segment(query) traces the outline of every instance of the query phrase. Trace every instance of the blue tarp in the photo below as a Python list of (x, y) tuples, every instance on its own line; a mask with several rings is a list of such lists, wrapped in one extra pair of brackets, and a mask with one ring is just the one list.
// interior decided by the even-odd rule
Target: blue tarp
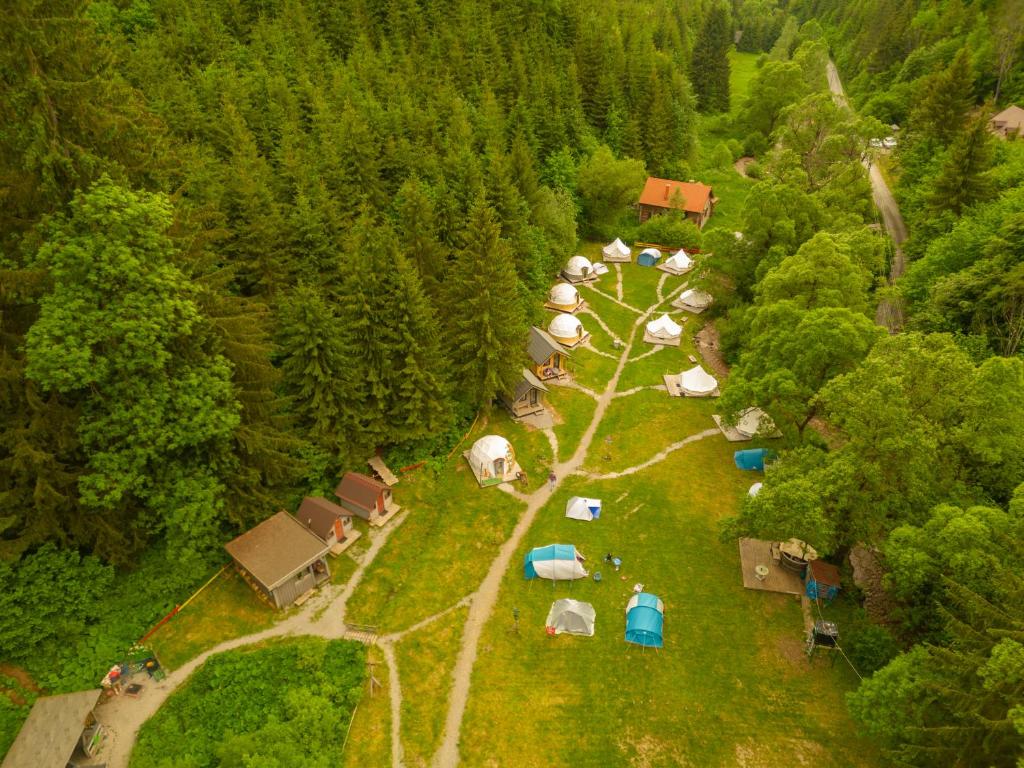
[(645, 253), (640, 253), (637, 259), (637, 264), (640, 266), (653, 266), (657, 263), (658, 259), (653, 254)]
[(660, 601), (655, 595), (643, 592), (636, 595), (637, 603), (627, 612), (625, 641), (647, 647), (663, 648), (663, 612), (659, 607)]
[(834, 600), (839, 591), (838, 587), (818, 582), (812, 576), (808, 576), (806, 586), (806, 596), (814, 601), (819, 598), (829, 601)]
[(766, 459), (769, 452), (767, 449), (748, 449), (736, 451), (734, 457), (737, 468), (744, 470), (752, 470), (763, 471)]
[(574, 545), (553, 544), (548, 546), (535, 548), (526, 554), (524, 565), (524, 574), (527, 579), (537, 578), (538, 575), (532, 563), (537, 562), (556, 560), (576, 561), (576, 550)]

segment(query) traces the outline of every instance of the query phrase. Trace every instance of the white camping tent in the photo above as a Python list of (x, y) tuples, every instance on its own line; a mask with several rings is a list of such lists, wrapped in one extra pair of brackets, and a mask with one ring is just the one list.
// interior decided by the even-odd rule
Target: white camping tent
[(683, 372), (679, 376), (680, 387), (684, 393), (693, 396), (707, 396), (714, 392), (718, 387), (718, 383), (716, 379), (703, 369), (700, 364), (688, 370)]
[(748, 490), (748, 495), (751, 497), (756, 497), (763, 487), (763, 483), (757, 482), (752, 484)]
[(508, 441), (497, 435), (487, 435), (480, 438), (473, 444), (468, 457), (470, 465), (477, 477), (483, 480), (495, 478), (502, 478), (513, 470), (515, 463), (514, 453), (512, 447)]
[(596, 611), (590, 603), (578, 601), (568, 598), (563, 598), (553, 602), (546, 620), (546, 627), (553, 629), (555, 635), (564, 633), (587, 636), (593, 636)]
[(745, 437), (754, 437), (759, 433), (770, 434), (776, 431), (776, 426), (769, 416), (760, 409), (756, 407), (750, 407), (740, 413), (736, 426), (736, 430)]
[(558, 314), (553, 318), (549, 324), (548, 331), (557, 341), (567, 344), (574, 344), (584, 337), (585, 332), (581, 321), (573, 315), (565, 314)]
[(603, 275), (608, 274), (609, 270), (607, 266), (602, 263), (598, 262), (593, 264), (593, 273), (596, 275)]
[(569, 498), (567, 503), (565, 516), (568, 518), (586, 521), (591, 521), (600, 517), (601, 507), (601, 500), (583, 497), (574, 497)]
[(682, 327), (671, 319), (668, 314), (664, 314), (656, 319), (647, 323), (646, 328), (647, 332), (652, 336), (661, 339), (671, 339), (678, 338), (682, 332)]
[(609, 261), (621, 261), (628, 260), (631, 255), (631, 250), (617, 237), (613, 242), (603, 248), (602, 252), (605, 259)]
[(666, 260), (662, 266), (673, 270), (682, 272), (691, 269), (693, 265), (693, 261), (682, 248)]
[(577, 307), (580, 298), (578, 290), (571, 283), (561, 282), (552, 287), (549, 293), (549, 301), (553, 304), (569, 309)]
[(712, 302), (712, 296), (706, 292), (695, 289), (688, 289), (680, 295), (678, 300), (679, 304), (696, 309), (701, 310), (707, 308)]
[(568, 260), (564, 272), (568, 277), (584, 278), (593, 274), (593, 265), (589, 260), (580, 255), (575, 255)]

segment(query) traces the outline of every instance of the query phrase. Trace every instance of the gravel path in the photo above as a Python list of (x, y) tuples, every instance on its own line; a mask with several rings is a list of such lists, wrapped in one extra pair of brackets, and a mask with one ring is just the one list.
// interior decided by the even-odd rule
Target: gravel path
[(690, 436), (671, 445), (643, 463), (620, 471), (602, 474), (597, 474), (584, 471), (577, 471), (577, 474), (581, 474), (595, 480), (613, 479), (636, 473), (667, 458), (672, 453), (689, 444), (721, 433), (718, 428), (712, 428)]
[(641, 310), (599, 289), (591, 283), (584, 283), (583, 287), (592, 291), (635, 313), (639, 315), (645, 314), (644, 310)]

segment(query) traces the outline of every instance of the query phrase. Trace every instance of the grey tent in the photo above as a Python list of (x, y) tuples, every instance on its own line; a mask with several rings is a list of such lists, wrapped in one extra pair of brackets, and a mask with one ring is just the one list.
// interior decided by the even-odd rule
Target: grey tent
[(591, 604), (567, 598), (563, 598), (553, 602), (546, 620), (548, 631), (557, 634), (565, 633), (588, 636), (593, 636), (596, 614), (595, 610)]

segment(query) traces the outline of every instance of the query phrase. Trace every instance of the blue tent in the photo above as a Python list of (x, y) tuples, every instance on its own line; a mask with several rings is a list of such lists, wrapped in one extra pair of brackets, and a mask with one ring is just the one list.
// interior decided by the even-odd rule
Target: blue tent
[(663, 648), (663, 635), (664, 607), (662, 602), (656, 595), (643, 592), (633, 595), (627, 605), (625, 641), (647, 647)]
[(764, 471), (765, 461), (769, 454), (768, 449), (747, 449), (734, 452), (734, 460), (737, 468), (744, 470), (751, 470)]
[(583, 558), (577, 552), (574, 545), (554, 544), (533, 549), (526, 555), (524, 565), (524, 574), (526, 579), (545, 578), (556, 580), (569, 580), (586, 577), (588, 574), (581, 562)]
[(654, 266), (661, 257), (661, 253), (659, 250), (652, 248), (647, 248), (638, 255), (637, 262), (638, 266)]

